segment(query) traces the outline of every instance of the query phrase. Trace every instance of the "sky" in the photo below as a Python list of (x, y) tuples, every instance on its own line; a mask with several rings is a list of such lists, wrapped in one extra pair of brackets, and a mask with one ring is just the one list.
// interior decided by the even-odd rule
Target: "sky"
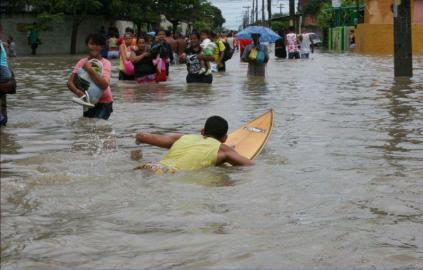
[[(223, 27), (230, 29), (237, 30), (242, 23), (242, 17), (243, 11), (247, 10), (243, 7), (249, 6), (252, 7), (252, 0), (209, 0), (212, 4), (216, 6), (222, 10), (223, 17), (227, 20)], [(281, 3), (283, 6), (282, 10), (284, 13), (288, 13), (288, 5), (289, 0), (272, 0), (272, 13), (277, 13), (281, 12), (279, 7)], [(261, 18), (261, 4), (262, 0), (259, 0), (259, 18)], [(267, 8), (266, 10), (266, 17), (267, 15)]]

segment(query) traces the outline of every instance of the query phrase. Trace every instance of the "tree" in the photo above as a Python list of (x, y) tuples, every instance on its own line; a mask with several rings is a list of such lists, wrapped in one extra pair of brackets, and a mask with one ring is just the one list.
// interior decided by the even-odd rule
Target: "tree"
[(86, 19), (89, 14), (94, 14), (100, 10), (103, 6), (103, 2), (108, 0), (52, 0), (48, 1), (42, 0), (27, 0), (26, 3), (32, 7), (34, 12), (39, 15), (39, 19), (44, 20), (45, 24), (46, 23), (60, 16), (67, 15), (71, 16), (72, 26), (71, 32), (71, 36), (70, 53), (75, 55), (76, 51), (77, 36), (79, 28), (82, 22)]
[(77, 36), (79, 28), (81, 24), (87, 17), (89, 13), (97, 11), (104, 5), (98, 0), (61, 0), (61, 10), (71, 10), (70, 14), (72, 18), (71, 44), (70, 49), (70, 54), (76, 54), (76, 48)]
[(173, 31), (176, 31), (179, 22), (184, 21), (192, 21), (195, 10), (199, 8), (204, 0), (176, 0), (178, 1), (172, 0), (157, 0), (158, 6), (157, 4), (158, 9), (157, 10), (164, 14), (168, 20), (172, 23), (173, 27)]
[(173, 31), (176, 31), (177, 27), (180, 22), (192, 22), (196, 27), (208, 25), (214, 28), (221, 28), (225, 20), (223, 17), (220, 9), (214, 6), (209, 2), (205, 0), (158, 0), (157, 10), (160, 10), (173, 25)]
[(159, 23), (160, 19), (159, 15), (156, 10), (158, 10), (157, 2), (149, 0), (138, 0), (134, 1), (124, 0), (112, 0), (111, 8), (112, 12), (112, 17), (124, 18), (135, 23), (137, 26), (137, 36), (139, 37), (141, 34), (142, 26), (148, 24), (154, 24)]
[[(223, 25), (225, 22), (225, 20), (220, 9), (215, 6), (214, 6), (208, 2), (203, 2), (205, 3), (202, 3), (199, 9), (194, 13), (194, 17), (193, 18), (197, 24), (201, 22), (207, 26), (212, 28), (215, 29), (221, 29)], [(204, 27), (202, 28), (196, 28), (199, 29), (204, 29)]]

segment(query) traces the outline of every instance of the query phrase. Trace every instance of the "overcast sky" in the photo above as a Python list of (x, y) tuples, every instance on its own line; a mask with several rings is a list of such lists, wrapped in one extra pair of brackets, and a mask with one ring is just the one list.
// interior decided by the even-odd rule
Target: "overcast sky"
[[(227, 28), (236, 30), (242, 23), (242, 11), (247, 9), (242, 8), (248, 6), (252, 7), (252, 0), (209, 0), (212, 4), (220, 8), (226, 21), (227, 22), (223, 25)], [(283, 6), (282, 12), (288, 13), (288, 5), (289, 0), (272, 0), (272, 13), (280, 13), (280, 9), (279, 7), (281, 3)], [(259, 4), (259, 18), (261, 18), (261, 6), (262, 0), (258, 0)], [(266, 10), (266, 19), (267, 17), (267, 8)]]

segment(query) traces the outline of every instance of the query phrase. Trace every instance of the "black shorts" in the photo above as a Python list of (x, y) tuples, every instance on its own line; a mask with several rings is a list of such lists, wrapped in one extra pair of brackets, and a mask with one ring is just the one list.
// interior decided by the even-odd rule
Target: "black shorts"
[(94, 106), (96, 107), (91, 108), (83, 113), (83, 116), (89, 118), (101, 118), (107, 120), (110, 116), (113, 111), (113, 102), (109, 102), (111, 103), (98, 103)]
[(226, 72), (226, 66), (225, 62), (222, 62), (222, 66), (221, 66), (217, 68), (218, 70), (218, 72)]
[(206, 83), (211, 84), (213, 80), (213, 76), (211, 75), (198, 74), (192, 73), (188, 73), (187, 77), (186, 78), (186, 82), (189, 83)]
[(133, 75), (131, 76), (126, 75), (124, 72), (120, 71), (119, 72), (119, 80), (133, 80), (135, 79)]
[(299, 52), (292, 52), (288, 54), (288, 59), (300, 59), (300, 55)]

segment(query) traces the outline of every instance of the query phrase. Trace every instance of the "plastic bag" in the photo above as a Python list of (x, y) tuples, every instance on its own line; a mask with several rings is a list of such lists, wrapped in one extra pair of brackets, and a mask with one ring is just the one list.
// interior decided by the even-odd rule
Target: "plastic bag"
[(265, 53), (261, 50), (257, 52), (256, 58), (256, 62), (262, 64), (260, 63), (264, 63), (265, 57)]
[(257, 50), (256, 48), (252, 48), (249, 54), (249, 59), (253, 61), (255, 61), (257, 58)]
[(124, 60), (123, 62), (124, 70), (123, 70), (126, 75), (130, 76), (134, 75), (134, 66), (132, 62), (128, 60)]

